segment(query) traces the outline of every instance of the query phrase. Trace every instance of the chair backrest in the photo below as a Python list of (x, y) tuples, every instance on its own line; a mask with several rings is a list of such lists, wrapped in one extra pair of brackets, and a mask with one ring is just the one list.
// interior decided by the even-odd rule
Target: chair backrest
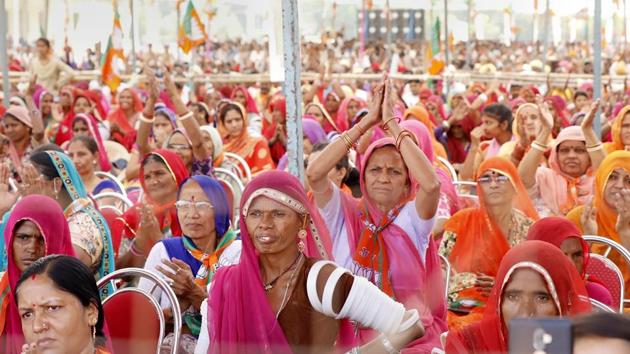
[(440, 164), (444, 167), (451, 177), (452, 181), (458, 181), (458, 175), (456, 170), (452, 164), (446, 159), (438, 156), (437, 159)]
[[(161, 278), (152, 272), (139, 268), (124, 268), (111, 273), (100, 279), (97, 283), (99, 289), (111, 285), (115, 291), (103, 301), (106, 320), (116, 353), (153, 353), (160, 352), (160, 346), (165, 336), (166, 325), (164, 315), (160, 306), (151, 294), (159, 288), (169, 303), (173, 317), (173, 343), (171, 353), (176, 354), (181, 336), (182, 320), (181, 310), (176, 295), (167, 283)], [(126, 287), (118, 290), (117, 283), (121, 280), (127, 280), (133, 277), (146, 279), (154, 283), (153, 287), (147, 291), (134, 287)]]
[(251, 170), (249, 166), (245, 160), (240, 156), (237, 154), (232, 153), (228, 152), (224, 152), (224, 157), (234, 164), (236, 164), (245, 175), (245, 183), (248, 183), (252, 178)]
[[(600, 236), (590, 235), (584, 235), (583, 238), (591, 247), (591, 252), (600, 254), (607, 258), (611, 259), (615, 264), (622, 274), (624, 274), (624, 270), (630, 273), (630, 251), (620, 244), (608, 238)], [(630, 305), (630, 298), (625, 297), (625, 293), (624, 292), (623, 306)], [(614, 251), (614, 254), (610, 253)]]
[(454, 184), (456, 190), (457, 196), (459, 200), (461, 209), (479, 206), (479, 198), (477, 192), (477, 185), (475, 182), (467, 181), (453, 181), (453, 186)]
[(615, 311), (610, 307), (605, 304), (601, 303), (601, 302), (591, 298), (590, 301), (594, 312), (606, 312), (615, 313)]
[(444, 274), (445, 295), (445, 299), (447, 299), (449, 290), (451, 271), (451, 267), (450, 263), (447, 258), (441, 255), (439, 255), (442, 267)]
[(94, 200), (98, 203), (99, 209), (105, 207), (103, 206), (111, 205), (115, 206), (119, 209), (124, 212), (125, 211), (133, 206), (133, 202), (125, 195), (119, 193), (113, 192), (103, 192), (92, 196)]
[(152, 296), (134, 288), (126, 288), (120, 290), (114, 295), (107, 298), (103, 303), (104, 312), (113, 348), (115, 353), (155, 353), (159, 351), (164, 335), (165, 320), (160, 306)]
[(231, 171), (221, 168), (215, 168), (214, 173), (216, 177), (223, 185), (230, 199), (233, 216), (232, 221), (234, 227), (238, 227), (236, 223), (240, 210), (240, 202), (241, 198), (244, 188), (244, 186), (239, 177)]
[(117, 192), (119, 193), (125, 196), (126, 196), (126, 190), (124, 186), (119, 179), (110, 173), (99, 171), (95, 172), (96, 176), (110, 181), (114, 183), (119, 191)]
[(601, 281), (611, 294), (613, 301), (612, 307), (622, 313), (623, 311), (623, 302), (625, 289), (623, 276), (619, 269), (610, 259), (598, 254), (591, 253), (589, 262), (587, 263), (586, 273)]

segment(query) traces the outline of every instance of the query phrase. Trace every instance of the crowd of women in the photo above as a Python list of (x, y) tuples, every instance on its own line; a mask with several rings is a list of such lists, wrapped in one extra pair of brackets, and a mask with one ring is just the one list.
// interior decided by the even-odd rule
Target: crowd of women
[[(608, 279), (599, 279), (588, 271), (593, 251), (582, 236), (596, 234), (630, 249), (630, 93), (607, 92), (603, 100), (593, 100), (592, 84), (575, 91), (550, 87), (543, 97), (536, 87), (506, 87), (493, 83), (456, 84), (446, 98), (441, 93), (441, 82), (396, 82), (385, 75), (381, 80), (347, 83), (323, 80), (304, 84), (302, 113), (305, 184), (288, 173), (286, 100), (280, 88), (270, 84), (201, 86), (186, 100), (168, 67), (144, 67), (142, 80), (134, 85), (122, 85), (112, 100), (82, 82), (68, 83), (50, 54), (48, 41), (41, 38), (37, 72), (23, 92), (16, 92), (3, 110), (0, 174), (0, 207), (3, 237), (0, 242), (0, 345), (4, 353), (113, 353), (116, 346), (101, 304), (114, 290), (95, 283), (118, 269), (140, 267), (163, 278), (177, 298), (181, 312), (169, 302), (168, 294), (142, 279), (135, 285), (156, 299), (168, 324), (181, 317), (183, 326), (178, 344), (171, 326), (161, 349), (178, 348), (181, 353), (432, 353), (508, 353), (510, 319), (522, 317), (574, 317), (575, 352), (586, 353), (595, 345), (609, 353), (629, 351), (628, 319), (609, 314), (589, 315), (597, 309), (618, 309), (624, 298)], [(628, 284), (630, 269), (622, 255), (611, 255), (612, 260)], [(600, 135), (593, 127), (598, 119), (603, 127)]]

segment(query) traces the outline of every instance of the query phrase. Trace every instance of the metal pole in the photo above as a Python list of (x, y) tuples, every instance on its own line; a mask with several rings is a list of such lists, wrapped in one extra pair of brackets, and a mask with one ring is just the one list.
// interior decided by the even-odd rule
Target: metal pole
[(627, 44), (627, 0), (624, 0), (623, 5), (624, 9), (623, 20), (623, 28), (624, 34), (623, 32), (624, 45), (624, 49), (626, 48)]
[(2, 72), (2, 83), (4, 96), (3, 101), (3, 105), (8, 108), (9, 104), (9, 95), (10, 91), (8, 71), (8, 58), (7, 35), (7, 26), (8, 18), (5, 5), (5, 0), (0, 0), (0, 65)]
[(179, 35), (180, 17), (181, 13), (180, 12), (181, 2), (176, 3), (176, 12), (177, 16), (176, 23), (176, 44), (175, 48), (176, 52), (176, 59), (179, 63), (181, 57), (179, 43)]
[(135, 30), (135, 23), (134, 4), (134, 0), (129, 0), (130, 5), (131, 27), (131, 31), (132, 53), (132, 73), (136, 73), (136, 51)]
[(298, 178), (304, 184), (303, 142), (301, 105), (302, 101), (300, 76), (301, 76), (300, 36), (299, 32), (298, 11), (297, 0), (282, 0), (282, 21), (283, 43), (284, 81), (284, 92), (286, 99), (286, 104), (287, 114), (286, 123), (288, 139), (287, 145), (289, 166), (289, 172)]
[(472, 21), (472, 0), (468, 0), (467, 3), (467, 16), (468, 22), (467, 20), (468, 26), (468, 40), (466, 44), (466, 68), (470, 69), (471, 68), (472, 58), (472, 49), (473, 33), (472, 28), (473, 30)]
[(545, 70), (547, 57), (548, 48), (549, 46), (550, 28), (550, 0), (546, 0), (546, 7), (544, 21), (544, 43), (542, 56), (543, 72), (544, 74)]
[[(601, 0), (595, 0), (594, 19), (594, 27), (593, 31), (594, 45), (594, 60), (593, 65), (594, 81), (593, 85), (594, 93), (594, 99), (597, 99), (601, 97), (601, 74), (602, 76), (601, 67), (601, 9)], [(600, 119), (595, 119), (593, 125), (596, 134), (599, 138), (601, 130), (601, 123)], [(598, 111), (597, 117), (599, 117), (599, 113)]]
[(445, 39), (445, 66), (448, 67), (449, 63), (449, 41), (448, 20), (448, 0), (444, 0), (444, 23), (445, 33), (444, 32)]

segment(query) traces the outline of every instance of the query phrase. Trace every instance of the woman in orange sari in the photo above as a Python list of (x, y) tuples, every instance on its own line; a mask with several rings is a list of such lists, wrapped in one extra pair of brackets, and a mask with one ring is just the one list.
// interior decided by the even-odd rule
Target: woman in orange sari
[(449, 284), (449, 329), (460, 329), (469, 324), (477, 322), (481, 317), (488, 298), (489, 291), (493, 285), (501, 259), (510, 248), (526, 240), (528, 228), (537, 220), (538, 216), (514, 165), (505, 158), (493, 157), (484, 161), (480, 166), (477, 173), (477, 187), (480, 207), (461, 210), (448, 220), (444, 226), (444, 233), (439, 252), (448, 259), (451, 264), (454, 275)]
[(270, 170), (275, 167), (271, 156), (267, 140), (261, 137), (252, 137), (248, 132), (247, 114), (243, 106), (235, 102), (224, 105), (219, 116), (220, 131), (224, 131), (224, 151), (234, 153), (242, 157), (247, 163), (251, 170), (252, 176), (264, 171)]
[(623, 107), (617, 115), (614, 120), (611, 127), (612, 141), (604, 144), (605, 151), (609, 154), (617, 150), (623, 150), (630, 151), (630, 105), (626, 105), (628, 106)]
[[(630, 152), (624, 151), (615, 151), (606, 157), (596, 172), (594, 186), (594, 197), (591, 204), (580, 206), (572, 210), (566, 217), (575, 223), (584, 235), (601, 235), (619, 243), (630, 250)], [(626, 284), (630, 285), (630, 271), (620, 255), (614, 254), (610, 257), (619, 267), (623, 274)], [(630, 289), (626, 286), (626, 296), (630, 295)]]
[(443, 145), (436, 140), (435, 135), (435, 124), (430, 118), (429, 114), (425, 108), (419, 105), (409, 107), (404, 114), (404, 120), (413, 119), (419, 121), (425, 125), (431, 134), (430, 133), (433, 144), (433, 148), (434, 152), (437, 157), (441, 157), (447, 159), (447, 154), (445, 149)]

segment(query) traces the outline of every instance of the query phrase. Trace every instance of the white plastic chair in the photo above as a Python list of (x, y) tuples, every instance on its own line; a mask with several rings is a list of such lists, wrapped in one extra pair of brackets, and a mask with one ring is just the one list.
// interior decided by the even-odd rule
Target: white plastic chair
[(238, 227), (237, 221), (240, 210), (240, 202), (242, 194), (244, 190), (244, 186), (239, 177), (233, 172), (229, 170), (221, 168), (215, 168), (214, 171), (215, 176), (218, 180), (223, 181), (225, 186), (229, 189), (231, 194), (233, 198), (232, 203), (233, 227), (236, 228)]
[(623, 313), (624, 307), (624, 303), (625, 283), (624, 278), (619, 268), (615, 265), (613, 261), (601, 255), (593, 253), (589, 253), (590, 260), (586, 268), (586, 273), (590, 275), (594, 275), (596, 278), (604, 283), (606, 288), (610, 291), (614, 301), (613, 306), (619, 313)]
[[(133, 202), (125, 195), (120, 194), (115, 192), (103, 192), (96, 195), (91, 196), (97, 203), (104, 199), (114, 199), (117, 203), (116, 207), (123, 212), (127, 210), (133, 206)], [(102, 207), (99, 203), (99, 208), (104, 208), (109, 205), (103, 205)]]
[(452, 164), (446, 159), (438, 156), (437, 159), (440, 163), (444, 165), (448, 171), (451, 177), (452, 181), (457, 182), (458, 180), (458, 175), (456, 170)]
[(594, 310), (594, 312), (607, 312), (614, 313), (617, 311), (615, 311), (610, 307), (603, 303), (594, 299), (590, 298), (590, 302)]
[(110, 180), (116, 184), (119, 188), (121, 192), (122, 195), (127, 196), (127, 194), (126, 190), (124, 186), (119, 179), (110, 173), (106, 172), (98, 171), (94, 173), (96, 176), (101, 178)]
[(244, 180), (245, 183), (248, 183), (252, 178), (251, 170), (249, 166), (245, 160), (240, 156), (236, 154), (228, 152), (225, 152), (224, 155), (225, 158), (232, 163), (240, 167), (239, 169), (245, 173)]
[(479, 198), (477, 192), (477, 183), (469, 181), (453, 181), (453, 184), (455, 187), (458, 198), (464, 200), (471, 202), (475, 206), (479, 206)]
[(445, 295), (445, 299), (449, 298), (448, 297), (448, 292), (450, 283), (451, 271), (451, 267), (450, 263), (447, 258), (441, 255), (439, 255), (443, 267), (444, 275)]

